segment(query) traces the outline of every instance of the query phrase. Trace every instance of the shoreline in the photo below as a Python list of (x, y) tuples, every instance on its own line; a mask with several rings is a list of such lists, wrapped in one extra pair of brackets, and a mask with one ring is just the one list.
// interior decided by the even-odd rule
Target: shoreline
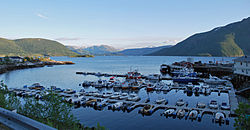
[(16, 70), (23, 69), (34, 68), (43, 67), (47, 65), (69, 65), (76, 64), (71, 61), (45, 61), (47, 62), (43, 62), (29, 63), (20, 63), (5, 65), (0, 65), (0, 74), (7, 73), (5, 72)]

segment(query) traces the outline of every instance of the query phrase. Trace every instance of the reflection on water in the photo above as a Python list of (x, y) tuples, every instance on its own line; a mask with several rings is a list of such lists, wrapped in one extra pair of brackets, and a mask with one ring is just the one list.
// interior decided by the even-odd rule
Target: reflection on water
[[(51, 86), (55, 86), (63, 88), (71, 88), (79, 91), (82, 87), (78, 85), (85, 80), (93, 81), (97, 81), (99, 78), (95, 76), (90, 76), (76, 75), (75, 72), (80, 71), (97, 72), (123, 74), (129, 71), (131, 66), (135, 67), (136, 66), (142, 74), (160, 73), (159, 68), (162, 63), (170, 64), (177, 61), (186, 60), (187, 57), (154, 57), (146, 56), (144, 57), (140, 56), (136, 57), (126, 56), (113, 56), (109, 57), (81, 58), (54, 57), (55, 60), (72, 61), (77, 64), (71, 65), (67, 65), (48, 67), (19, 70), (13, 71), (0, 75), (0, 80), (4, 80), (9, 87), (21, 87), (25, 85), (30, 85), (36, 82), (47, 87)], [(221, 126), (212, 122), (213, 116), (211, 115), (204, 115), (201, 122), (176, 118), (160, 116), (160, 114), (165, 110), (159, 109), (150, 116), (143, 116), (137, 112), (142, 108), (139, 107), (128, 113), (121, 111), (112, 111), (105, 108), (101, 111), (88, 107), (85, 108), (81, 107), (73, 110), (76, 117), (83, 123), (88, 126), (96, 126), (97, 122), (110, 129), (184, 129), (234, 129), (233, 125), (234, 121), (231, 117), (229, 125), (222, 124)], [(115, 91), (119, 92), (136, 93), (142, 98), (141, 102), (147, 100), (145, 99), (150, 98), (150, 102), (153, 102), (157, 99), (162, 97), (168, 100), (168, 104), (175, 105), (176, 101), (181, 98), (188, 102), (188, 106), (196, 106), (197, 101), (207, 103), (212, 99), (217, 100), (219, 104), (223, 101), (228, 103), (228, 95), (222, 92), (219, 97), (217, 92), (212, 92), (211, 95), (196, 95), (193, 93), (186, 93), (182, 90), (172, 90), (168, 92), (164, 92), (158, 91), (148, 92), (143, 88), (137, 91), (117, 90), (102, 88), (98, 89), (100, 92)], [(194, 61), (198, 61), (200, 60), (205, 62), (214, 61), (214, 57), (194, 57)], [(232, 62), (232, 58), (224, 58), (224, 61), (228, 61)], [(90, 91), (95, 90), (95, 88), (90, 87), (85, 90)], [(215, 59), (217, 62), (223, 58), (217, 57)]]

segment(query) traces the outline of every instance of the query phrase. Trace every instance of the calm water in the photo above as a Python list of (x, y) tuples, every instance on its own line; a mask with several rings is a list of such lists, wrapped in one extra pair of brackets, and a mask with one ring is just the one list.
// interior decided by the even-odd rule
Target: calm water
[[(52, 85), (63, 88), (72, 88), (78, 90), (82, 88), (78, 85), (85, 80), (95, 81), (99, 79), (94, 76), (90, 76), (76, 75), (75, 72), (80, 71), (112, 73), (123, 74), (127, 72), (132, 68), (137, 68), (143, 74), (160, 73), (159, 68), (162, 63), (170, 64), (174, 62), (186, 60), (188, 57), (161, 57), (139, 56), (134, 57), (130, 56), (125, 56), (103, 57), (90, 58), (79, 58), (57, 57), (53, 57), (54, 60), (71, 61), (77, 63), (74, 65), (67, 65), (48, 67), (18, 70), (10, 72), (0, 75), (0, 80), (4, 80), (9, 87), (21, 87), (25, 85), (30, 85), (36, 82), (48, 87)], [(97, 111), (92, 108), (86, 108), (81, 107), (73, 110), (73, 112), (78, 119), (87, 126), (96, 126), (97, 122), (109, 129), (181, 129), (233, 129), (233, 119), (230, 119), (230, 124), (228, 125), (223, 124), (221, 125), (213, 123), (211, 115), (204, 115), (201, 122), (175, 118), (174, 120), (172, 117), (167, 118), (159, 115), (165, 110), (158, 110), (151, 116), (143, 116), (137, 112), (141, 108), (138, 108), (129, 113), (120, 111), (116, 111), (114, 112), (105, 108), (103, 111)], [(189, 102), (189, 106), (195, 106), (198, 100), (207, 103), (212, 99), (216, 99), (219, 103), (223, 101), (228, 102), (228, 94), (221, 94), (219, 97), (217, 93), (212, 93), (208, 96), (199, 95), (201, 96), (188, 96), (181, 91), (176, 91), (174, 90), (167, 93), (157, 92), (148, 93), (142, 89), (136, 93), (143, 99), (150, 97), (151, 101), (153, 101), (160, 97), (168, 99), (170, 105), (174, 105), (177, 99), (181, 98)], [(193, 57), (195, 61), (201, 61), (205, 62), (212, 61), (225, 61), (232, 62), (232, 58), (208, 57)], [(113, 91), (109, 90), (103, 89), (99, 91)], [(88, 89), (94, 89), (93, 87)]]

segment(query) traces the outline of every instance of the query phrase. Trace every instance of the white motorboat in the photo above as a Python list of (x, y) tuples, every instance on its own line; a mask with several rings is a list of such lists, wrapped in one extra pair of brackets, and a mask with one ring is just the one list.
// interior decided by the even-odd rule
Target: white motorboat
[(130, 101), (139, 101), (140, 99), (140, 97), (136, 94), (130, 94), (127, 100)]
[(167, 101), (165, 100), (167, 99), (161, 98), (157, 99), (156, 102), (155, 100), (156, 104), (161, 104)]
[(161, 91), (164, 85), (162, 82), (159, 82), (154, 84), (154, 89), (157, 91)]
[(230, 110), (230, 107), (226, 102), (222, 102), (221, 107), (222, 110)]
[(115, 92), (111, 97), (110, 95), (110, 99), (118, 99), (120, 97), (120, 93), (119, 92)]
[(196, 119), (198, 115), (198, 111), (196, 110), (192, 110), (189, 114), (189, 118), (192, 119)]
[(217, 101), (213, 100), (211, 100), (209, 104), (209, 108), (212, 109), (217, 109), (218, 108), (218, 104)]
[(180, 118), (185, 116), (185, 112), (186, 113), (184, 109), (181, 109), (177, 111), (177, 117), (181, 117)]
[(108, 98), (112, 96), (112, 93), (110, 92), (105, 92), (107, 93), (103, 93), (102, 97), (104, 98)]
[(167, 110), (163, 113), (165, 116), (171, 116), (175, 111), (175, 109), (169, 109)]
[(182, 100), (184, 99), (179, 99), (176, 103), (177, 106), (182, 106), (186, 103)]
[(198, 102), (197, 104), (197, 108), (205, 108), (206, 106), (206, 104), (201, 102)]
[(218, 122), (222, 122), (222, 124), (225, 120), (225, 117), (223, 113), (219, 112), (218, 111), (215, 115), (215, 121)]
[(111, 106), (112, 109), (120, 109), (123, 104), (123, 102), (118, 102), (112, 105)]
[(208, 79), (204, 79), (204, 82), (208, 84), (222, 84), (228, 81), (226, 80), (225, 80), (218, 78), (219, 77), (209, 75), (209, 78)]
[(128, 99), (128, 93), (122, 93), (120, 97), (119, 98), (120, 100), (124, 100)]

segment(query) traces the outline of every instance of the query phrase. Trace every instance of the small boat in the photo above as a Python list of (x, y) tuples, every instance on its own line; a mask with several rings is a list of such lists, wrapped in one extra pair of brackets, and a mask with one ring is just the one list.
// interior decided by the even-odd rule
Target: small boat
[(95, 102), (95, 106), (100, 108), (104, 107), (108, 105), (108, 103), (106, 99), (98, 98), (96, 104)]
[(178, 101), (177, 99), (176, 105), (178, 106), (182, 106), (186, 103), (182, 100), (184, 99), (179, 99)]
[(230, 107), (226, 102), (222, 102), (221, 107), (222, 110), (230, 110)]
[(153, 91), (155, 86), (151, 84), (148, 84), (147, 88), (145, 89), (148, 91)]
[(174, 115), (173, 114), (175, 111), (175, 109), (169, 109), (165, 111), (164, 110), (163, 115), (168, 116)]
[(139, 109), (139, 113), (146, 114), (152, 114), (153, 112), (154, 105), (146, 104), (140, 111)]
[(119, 92), (115, 92), (111, 97), (110, 95), (110, 99), (118, 99), (120, 97), (120, 93)]
[(217, 101), (213, 100), (211, 100), (209, 104), (209, 108), (212, 109), (217, 109), (218, 108), (218, 104)]
[(192, 110), (189, 114), (189, 118), (192, 119), (196, 119), (198, 115), (198, 111), (196, 110)]
[(156, 83), (154, 85), (154, 90), (158, 91), (162, 91), (161, 90), (163, 86), (164, 85), (160, 82)]
[(98, 97), (102, 97), (104, 95), (100, 93), (97, 93), (92, 96)]
[(90, 106), (94, 105), (95, 101), (96, 102), (98, 101), (95, 99), (88, 99), (90, 100), (86, 101), (85, 105)]
[(155, 100), (156, 104), (161, 104), (167, 101), (165, 100), (167, 99), (161, 98), (157, 99), (156, 102)]
[(180, 118), (185, 116), (185, 112), (186, 113), (184, 109), (181, 109), (177, 111), (177, 117), (179, 117)]
[(225, 117), (223, 113), (219, 112), (218, 111), (215, 115), (215, 121), (218, 122), (224, 123), (225, 119)]
[(122, 93), (120, 97), (119, 98), (120, 100), (124, 100), (128, 99), (128, 93)]
[(102, 97), (104, 98), (108, 98), (112, 96), (112, 93), (110, 92), (105, 92), (107, 93), (103, 93)]
[(83, 94), (85, 94), (85, 90), (83, 89), (82, 88), (79, 92), (79, 94), (85, 95)]
[(34, 84), (27, 88), (31, 89), (40, 90), (44, 90), (45, 88), (38, 83), (34, 83)]
[(136, 94), (130, 94), (127, 100), (130, 101), (135, 101), (136, 102), (140, 100), (140, 97)]
[(169, 91), (171, 90), (169, 86), (165, 85), (164, 85), (161, 90), (164, 91), (168, 92)]
[(100, 76), (104, 75), (99, 72), (98, 72), (94, 75), (100, 77)]
[(72, 89), (69, 88), (65, 90), (64, 93), (69, 94), (77, 93), (76, 92), (76, 91)]
[(206, 104), (204, 103), (198, 102), (197, 104), (197, 108), (205, 108), (206, 106)]
[(91, 86), (91, 83), (88, 81), (84, 81), (82, 84), (83, 87), (87, 87)]
[(118, 102), (116, 103), (112, 105), (111, 104), (111, 109), (115, 109), (114, 110), (118, 109), (118, 110), (122, 107), (123, 103), (124, 102)]

